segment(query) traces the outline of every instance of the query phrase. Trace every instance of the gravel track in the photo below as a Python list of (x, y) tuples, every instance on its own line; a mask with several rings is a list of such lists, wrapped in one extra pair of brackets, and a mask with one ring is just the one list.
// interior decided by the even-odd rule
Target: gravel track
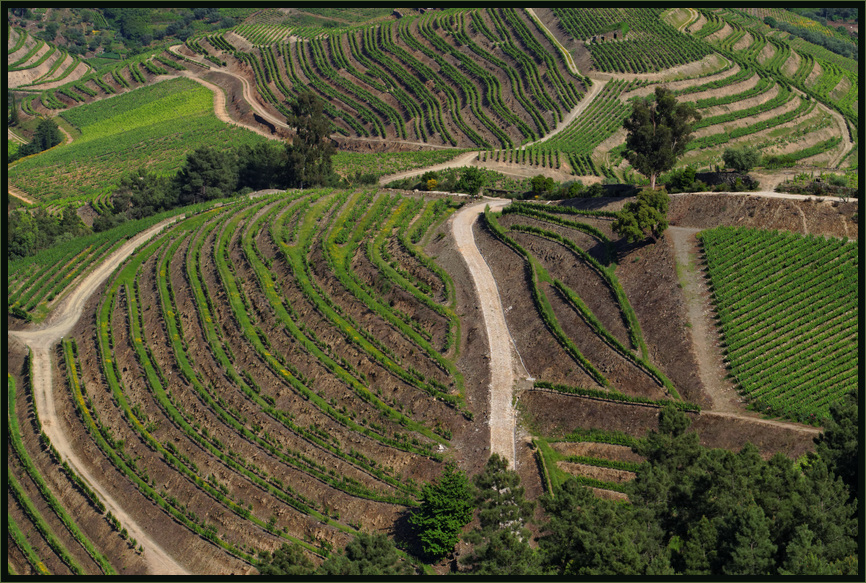
[(168, 575), (182, 575), (190, 573), (182, 566), (141, 527), (125, 510), (122, 501), (115, 498), (100, 482), (101, 476), (94, 476), (70, 444), (72, 439), (63, 432), (63, 426), (58, 423), (53, 381), (53, 365), (51, 357), (58, 342), (69, 333), (81, 317), (85, 303), (99, 288), (113, 271), (142, 244), (154, 236), (164, 228), (182, 217), (174, 217), (163, 221), (131, 239), (82, 281), (43, 324), (30, 330), (8, 332), (9, 338), (17, 340), (33, 350), (33, 372), (32, 387), (34, 399), (39, 414), (43, 429), (60, 455), (99, 496), (109, 510), (117, 517), (133, 538), (141, 544), (145, 561), (153, 574)]
[(511, 339), (507, 326), (496, 282), (490, 269), (477, 247), (473, 236), (472, 225), (488, 204), (492, 210), (499, 210), (511, 201), (492, 199), (465, 207), (456, 214), (452, 223), (452, 231), (458, 251), (463, 257), (470, 273), (481, 310), (489, 345), (489, 360), (491, 375), (489, 406), (490, 454), (497, 453), (508, 461), (512, 469), (516, 466), (516, 417), (512, 402), (512, 394), (514, 382)]

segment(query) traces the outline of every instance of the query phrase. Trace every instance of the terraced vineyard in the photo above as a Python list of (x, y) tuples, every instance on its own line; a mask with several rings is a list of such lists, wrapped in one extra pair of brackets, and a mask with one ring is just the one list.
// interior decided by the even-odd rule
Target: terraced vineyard
[[(629, 245), (612, 228), (624, 201), (607, 197), (539, 203), (443, 193), (475, 175), (490, 192), (529, 197), (534, 175), (555, 178), (567, 192), (572, 181), (613, 184), (637, 180), (624, 158), (624, 121), (636, 100), (664, 85), (702, 114), (680, 166), (710, 172), (727, 147), (749, 145), (801, 167), (786, 174), (844, 170), (857, 177), (860, 73), (855, 61), (769, 27), (763, 17), (788, 15), (783, 9), (603, 8), (522, 9), (506, 7), (436, 9), (237, 9), (224, 28), (196, 28), (114, 64), (103, 57), (97, 71), (80, 68), (61, 48), (10, 25), (6, 53), (22, 117), (14, 135), (32, 137), (42, 116), (56, 116), (69, 138), (62, 144), (9, 165), (9, 188), (25, 201), (13, 216), (27, 219), (72, 206), (98, 230), (115, 218), (113, 194), (122, 176), (140, 169), (169, 177), (202, 145), (219, 150), (290, 139), (293, 148), (262, 151), (262, 162), (235, 173), (270, 172), (292, 178), (300, 131), (288, 123), (294, 99), (307, 91), (322, 99), (327, 133), (337, 148), (325, 187), (287, 189), (275, 179), (208, 201), (91, 234), (7, 264), (8, 572), (63, 575), (254, 574), (266, 555), (288, 543), (316, 566), (334, 557), (360, 533), (384, 533), (399, 542), (394, 561), (433, 575), (467, 568), (455, 555), (432, 561), (419, 551), (412, 521), (451, 462), (470, 476), (481, 474), (492, 452), (502, 453), (531, 500), (577, 481), (600, 498), (632, 503), (651, 460), (638, 454), (665, 407), (685, 413), (701, 444), (751, 456), (804, 458), (834, 405), (856, 386), (858, 202), (779, 199), (769, 193), (672, 195), (665, 236)], [(781, 179), (768, 165), (758, 169), (761, 181)], [(94, 26), (110, 28), (100, 9), (92, 9)], [(674, 539), (657, 547), (681, 555)]]
[(179, 212), (173, 211), (167, 213), (129, 222), (108, 231), (80, 238), (69, 244), (55, 246), (35, 255), (8, 264), (7, 275), (7, 307), (11, 312), (40, 319), (65, 296), (65, 292), (118, 249), (126, 240)]
[(741, 390), (757, 410), (803, 421), (820, 420), (827, 418), (830, 404), (857, 384), (857, 357), (851, 351), (856, 342), (858, 316), (857, 295), (858, 247), (857, 242), (776, 232), (730, 228), (719, 228), (701, 233), (720, 323), (724, 333), (728, 362)]

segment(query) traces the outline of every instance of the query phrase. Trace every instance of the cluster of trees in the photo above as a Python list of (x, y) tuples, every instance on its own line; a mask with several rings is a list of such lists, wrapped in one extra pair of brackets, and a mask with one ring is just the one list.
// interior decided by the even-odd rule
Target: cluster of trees
[(40, 207), (31, 212), (26, 209), (15, 209), (9, 213), (6, 227), (7, 241), (7, 260), (15, 260), (32, 255), (42, 250), (90, 233), (90, 230), (81, 220), (74, 208), (66, 207), (61, 214), (50, 214)]
[[(72, 8), (72, 12), (79, 18), (81, 22), (70, 21), (64, 26), (53, 17), (44, 23), (27, 8), (10, 8), (12, 15), (23, 20), (39, 19), (37, 26), (42, 29), (35, 36), (52, 43), (56, 41), (58, 33), (63, 37), (67, 51), (74, 55), (96, 50), (101, 44), (107, 51), (112, 42), (119, 42), (133, 55), (142, 51), (153, 42), (172, 37), (183, 41), (197, 32), (233, 27), (238, 23), (233, 17), (223, 17), (216, 8), (175, 8), (167, 9), (110, 7), (100, 8)], [(101, 10), (110, 29), (116, 33), (113, 41), (110, 33), (87, 36), (81, 31), (81, 23), (86, 23), (91, 28), (102, 28), (95, 25), (100, 21), (95, 10)], [(171, 20), (167, 27), (153, 22)]]
[[(822, 46), (835, 53), (845, 57), (857, 60), (859, 55), (858, 45), (833, 36), (829, 36), (817, 30), (798, 27), (786, 22), (777, 20), (770, 16), (764, 17), (764, 23), (771, 27), (783, 31), (817, 45)], [(847, 35), (848, 33), (844, 26), (839, 26), (838, 30), (842, 31)]]
[[(32, 139), (29, 143), (20, 146), (17, 152), (9, 156), (8, 164), (20, 158), (39, 153), (57, 145), (63, 141), (63, 136), (57, 124), (51, 118), (44, 118), (39, 123)], [(13, 99), (13, 107), (11, 115), (13, 120), (17, 120), (18, 116), (15, 102)]]
[(755, 447), (748, 445), (738, 453), (701, 447), (695, 432), (688, 432), (689, 418), (672, 408), (661, 411), (658, 431), (653, 431), (636, 451), (647, 458), (630, 487), (628, 506), (594, 498), (586, 489), (570, 482), (542, 502), (550, 518), (547, 535), (540, 540), (540, 550), (555, 575), (854, 575), (858, 570), (857, 479), (856, 466), (859, 462), (856, 395), (851, 393), (847, 401), (834, 407), (833, 421), (818, 442), (817, 451), (801, 465), (779, 453), (765, 462)]
[[(201, 148), (188, 155), (183, 167), (173, 176), (162, 176), (140, 169), (122, 177), (112, 196), (112, 209), (94, 220), (92, 231), (99, 232), (110, 229), (128, 220), (139, 219), (177, 207), (264, 189), (306, 188), (312, 186), (337, 186), (340, 178), (333, 172), (331, 158), (335, 150), (329, 138), (321, 103), (313, 94), (307, 93), (291, 104), (291, 115), (288, 120), (298, 131), (292, 143), (262, 143), (255, 146), (244, 145), (234, 149)], [(50, 215), (40, 208), (34, 212), (19, 210), (10, 215), (10, 227), (7, 231), (8, 259), (14, 259), (31, 255), (43, 249), (90, 232), (73, 209), (67, 208), (62, 215)], [(44, 150), (60, 142), (62, 135), (53, 120), (45, 119), (40, 122), (32, 142), (19, 148), (18, 157)]]
[[(672, 406), (660, 410), (659, 425), (634, 450), (646, 459), (628, 486), (628, 504), (598, 498), (587, 488), (572, 479), (539, 499), (547, 517), (535, 546), (528, 528), (534, 514), (535, 502), (527, 501), (517, 473), (508, 469), (506, 460), (494, 454), (470, 486), (465, 474), (448, 465), (439, 484), (425, 486), (421, 506), (409, 521), (415, 527), (423, 558), (434, 561), (452, 554), (457, 538), (477, 508), (478, 525), (463, 537), (474, 546), (460, 561), (462, 573), (493, 576), (520, 575), (584, 576), (757, 575), (857, 575), (858, 567), (859, 418), (856, 392), (831, 407), (831, 420), (817, 442), (816, 452), (796, 462), (779, 453), (766, 461), (751, 443), (738, 452), (702, 447), (687, 415)], [(264, 574), (388, 575), (414, 573), (417, 567), (398, 559), (392, 544), (382, 535), (359, 534), (342, 553), (332, 555), (316, 570), (297, 547), (263, 555), (259, 569)]]
[(587, 187), (578, 180), (558, 183), (552, 178), (541, 175), (537, 175), (531, 179), (531, 190), (527, 193), (527, 197), (536, 197), (549, 200), (560, 200), (570, 198), (590, 198), (605, 196), (605, 190), (602, 184), (596, 183)]

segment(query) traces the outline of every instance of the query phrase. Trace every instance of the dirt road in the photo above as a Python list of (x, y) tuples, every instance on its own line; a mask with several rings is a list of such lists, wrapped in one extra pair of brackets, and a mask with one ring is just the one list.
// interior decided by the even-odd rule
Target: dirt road
[(7, 191), (10, 195), (23, 201), (31, 205), (36, 205), (37, 202), (28, 197), (24, 192), (17, 188), (12, 186), (7, 183)]
[[(213, 69), (220, 73), (228, 75), (241, 81), (243, 89), (243, 97), (256, 113), (275, 125), (287, 129), (291, 129), (291, 126), (287, 125), (284, 120), (279, 119), (267, 111), (254, 99), (251, 87), (247, 78), (228, 71), (224, 69)], [(170, 47), (171, 51), (180, 54), (181, 44)], [(194, 57), (186, 57), (198, 62), (211, 65), (202, 59)], [(222, 109), (225, 113), (225, 98), (223, 94), (223, 105)], [(187, 77), (198, 80), (195, 76), (187, 73)], [(211, 83), (203, 82), (203, 85), (214, 87)], [(227, 123), (238, 123), (233, 121)], [(219, 93), (223, 93), (220, 89)]]
[(667, 230), (673, 242), (677, 270), (686, 303), (688, 320), (691, 325), (690, 331), (697, 358), (698, 372), (706, 393), (712, 399), (712, 411), (730, 413), (738, 413), (742, 411), (743, 405), (734, 385), (726, 379), (722, 352), (718, 342), (718, 333), (711, 320), (711, 314), (709, 310), (709, 290), (696, 263), (696, 242), (693, 235), (702, 229), (669, 226)]
[(516, 417), (512, 402), (512, 393), (515, 380), (511, 352), (512, 346), (496, 282), (490, 269), (476, 245), (472, 231), (472, 225), (488, 204), (492, 210), (499, 210), (511, 201), (487, 199), (477, 204), (465, 207), (456, 214), (452, 223), (452, 230), (458, 252), (463, 256), (472, 278), (488, 337), (491, 378), (489, 404), (490, 454), (496, 453), (508, 460), (511, 468), (515, 468), (516, 454)]
[(11, 128), (7, 128), (7, 136), (9, 140), (15, 141), (21, 144), (29, 143), (25, 139), (21, 137), (14, 132), (13, 132)]
[[(785, 193), (781, 193), (769, 191), (756, 191), (752, 192), (710, 192), (705, 194), (722, 194), (730, 196), (755, 196), (767, 198), (774, 198), (798, 200), (806, 200), (810, 199), (822, 202), (839, 202), (841, 199), (835, 196), (823, 196), (805, 195)], [(702, 193), (676, 193), (669, 196), (684, 196), (697, 194), (699, 195)], [(847, 201), (857, 203), (859, 199), (851, 198)]]
[(70, 332), (80, 317), (87, 300), (119, 265), (141, 245), (167, 226), (182, 217), (175, 217), (163, 221), (131, 239), (119, 249), (82, 281), (79, 285), (52, 313), (45, 322), (32, 330), (8, 332), (10, 339), (15, 339), (30, 347), (33, 352), (33, 394), (43, 429), (60, 455), (96, 493), (127, 530), (142, 545), (144, 558), (152, 574), (169, 575), (190, 574), (187, 570), (173, 559), (124, 509), (122, 501), (114, 498), (100, 482), (100, 477), (93, 475), (77, 453), (70, 445), (71, 439), (63, 433), (63, 427), (58, 422), (54, 391), (51, 356), (57, 343)]
[(532, 8), (525, 8), (527, 13), (536, 23), (540, 27), (547, 31), (549, 36), (563, 55), (567, 65), (572, 74), (581, 75), (571, 55), (564, 46), (562, 46), (553, 34), (543, 23), (537, 16)]
[(428, 171), (437, 171), (452, 168), (465, 166), (469, 165), (472, 160), (477, 157), (477, 152), (467, 152), (447, 162), (440, 164), (380, 177), (379, 184), (384, 185), (392, 181), (399, 180), (413, 176), (420, 175)]

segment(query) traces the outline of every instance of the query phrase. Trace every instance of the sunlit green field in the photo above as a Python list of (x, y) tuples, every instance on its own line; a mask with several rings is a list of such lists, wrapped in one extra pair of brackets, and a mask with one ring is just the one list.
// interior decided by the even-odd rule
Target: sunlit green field
[(61, 146), (21, 161), (9, 168), (9, 182), (34, 198), (57, 205), (91, 200), (114, 187), (122, 174), (140, 167), (162, 174), (173, 173), (182, 165), (188, 152), (206, 145), (215, 147), (257, 143), (266, 139), (257, 134), (219, 121), (213, 114), (213, 96), (209, 90), (188, 79), (173, 79), (118, 96), (70, 109), (61, 115), (82, 132), (69, 146)]

